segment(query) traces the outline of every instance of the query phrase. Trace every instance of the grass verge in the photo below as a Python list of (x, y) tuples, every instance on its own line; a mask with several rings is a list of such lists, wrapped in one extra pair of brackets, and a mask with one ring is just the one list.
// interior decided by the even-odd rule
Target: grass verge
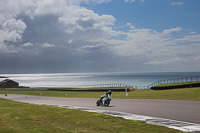
[(182, 132), (172, 129), (160, 126), (152, 125), (141, 122), (123, 119), (102, 114), (85, 112), (86, 111), (74, 110), (48, 106), (42, 105), (34, 105), (23, 103), (16, 102), (8, 100), (2, 99), (0, 97), (0, 132), (7, 133), (13, 133), (11, 132), (20, 133), (25, 133), (29, 132), (34, 133), (46, 132), (49, 133), (68, 133), (79, 132), (83, 133), (85, 132), (90, 133), (97, 132), (95, 133), (102, 132), (106, 132), (105, 133), (109, 132), (132, 133), (159, 133), (163, 132), (168, 133), (178, 133)]
[[(153, 99), (172, 100), (183, 100), (200, 101), (200, 87), (195, 87), (197, 88), (186, 88), (180, 89), (162, 90), (137, 90), (130, 92), (128, 92), (128, 96), (126, 96), (126, 92), (113, 92), (112, 96), (113, 98), (128, 99)], [(104, 92), (82, 92), (64, 91), (0, 91), (0, 93), (13, 94), (24, 94), (29, 95), (44, 96), (59, 97), (63, 97), (90, 98), (99, 98), (102, 94), (103, 96)], [(67, 93), (67, 97), (66, 95)]]

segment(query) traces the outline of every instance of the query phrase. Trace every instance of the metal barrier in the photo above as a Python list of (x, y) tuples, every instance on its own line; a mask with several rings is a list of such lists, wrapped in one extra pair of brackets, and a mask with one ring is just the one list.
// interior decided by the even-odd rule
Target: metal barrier
[(148, 86), (148, 88), (152, 88), (151, 87), (164, 84), (177, 83), (191, 82), (200, 81), (200, 76), (194, 76), (192, 77), (177, 78), (164, 80), (160, 80), (153, 83)]

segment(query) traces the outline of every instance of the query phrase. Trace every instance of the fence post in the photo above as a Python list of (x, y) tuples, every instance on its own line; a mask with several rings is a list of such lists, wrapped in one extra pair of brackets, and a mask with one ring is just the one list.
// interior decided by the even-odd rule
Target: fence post
[(127, 88), (125, 89), (126, 93), (126, 96), (128, 96)]

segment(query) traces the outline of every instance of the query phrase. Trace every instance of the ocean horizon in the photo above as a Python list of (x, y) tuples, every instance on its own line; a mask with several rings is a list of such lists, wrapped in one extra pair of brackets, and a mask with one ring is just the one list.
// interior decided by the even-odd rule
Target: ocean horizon
[[(163, 80), (179, 78), (191, 77), (196, 76), (200, 76), (200, 72), (143, 72), (139, 73), (119, 72), (106, 72), (102, 73), (48, 73), (26, 74), (0, 74), (0, 76), (9, 77), (6, 79), (10, 79), (16, 81), (21, 85), (19, 86), (36, 87), (54, 87), (59, 88), (57, 87), (65, 88), (69, 87), (80, 88), (97, 87), (102, 85), (103, 86), (114, 84), (121, 84), (129, 86), (138, 87), (147, 86), (159, 80)], [(0, 80), (4, 80), (2, 77)]]

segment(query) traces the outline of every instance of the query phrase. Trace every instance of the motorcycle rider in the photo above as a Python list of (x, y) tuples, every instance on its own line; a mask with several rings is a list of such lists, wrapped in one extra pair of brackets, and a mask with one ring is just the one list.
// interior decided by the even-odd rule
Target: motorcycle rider
[(111, 97), (112, 91), (110, 89), (106, 94), (106, 95), (110, 95)]
[(109, 94), (111, 97), (112, 91), (110, 89), (108, 92), (101, 96), (101, 99), (103, 99), (103, 98), (108, 96)]
[(99, 100), (97, 100), (96, 105), (98, 106), (103, 105), (104, 106), (108, 106), (109, 105), (112, 98), (111, 96), (112, 92), (110, 89), (108, 92), (101, 96)]
[[(103, 95), (102, 95), (100, 99), (102, 100), (104, 97), (108, 97), (109, 94), (111, 98), (112, 91), (110, 89), (108, 92)], [(103, 103), (104, 105), (104, 100)]]

